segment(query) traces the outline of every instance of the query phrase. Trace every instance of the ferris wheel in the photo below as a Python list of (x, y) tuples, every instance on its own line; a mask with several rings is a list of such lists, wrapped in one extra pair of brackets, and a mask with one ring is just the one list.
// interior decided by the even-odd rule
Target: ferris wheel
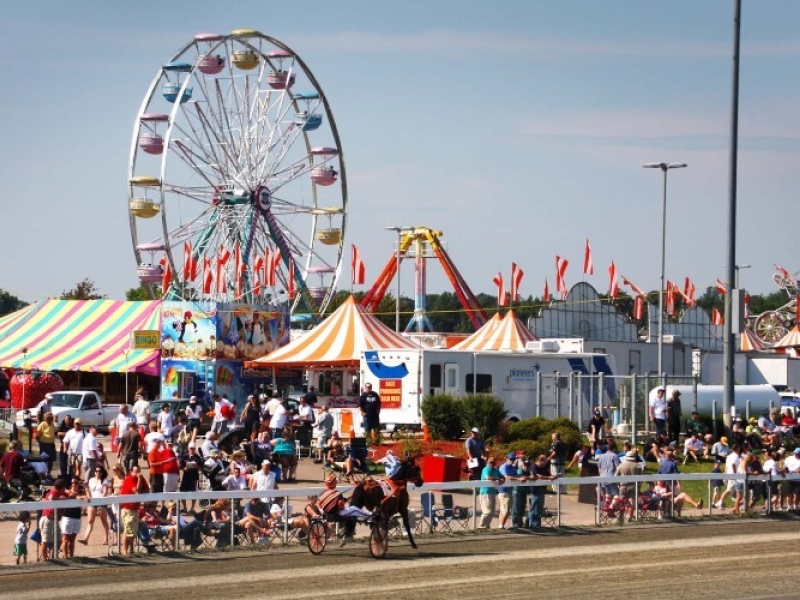
[(295, 52), (279, 41), (254, 30), (235, 30), (227, 35), (200, 33), (162, 65), (148, 89), (135, 122), (130, 156), (128, 205), (132, 241), (141, 282), (166, 300), (209, 300), (258, 304), (289, 302), (294, 312), (322, 313), (333, 295), (341, 268), (347, 212), (347, 189), (344, 159), (334, 118), (327, 100), (314, 75)]

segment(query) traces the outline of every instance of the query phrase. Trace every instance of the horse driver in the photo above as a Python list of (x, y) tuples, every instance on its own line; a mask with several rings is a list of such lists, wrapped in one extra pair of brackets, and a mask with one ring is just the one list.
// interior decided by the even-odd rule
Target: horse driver
[(341, 541), (341, 546), (344, 546), (348, 541), (352, 541), (355, 531), (356, 523), (354, 519), (340, 517), (339, 513), (345, 506), (345, 499), (342, 493), (336, 489), (337, 485), (337, 478), (332, 474), (326, 477), (324, 484), (326, 489), (317, 497), (315, 501), (307, 505), (304, 512), (308, 521), (323, 514), (328, 522), (341, 522), (344, 526), (344, 535)]

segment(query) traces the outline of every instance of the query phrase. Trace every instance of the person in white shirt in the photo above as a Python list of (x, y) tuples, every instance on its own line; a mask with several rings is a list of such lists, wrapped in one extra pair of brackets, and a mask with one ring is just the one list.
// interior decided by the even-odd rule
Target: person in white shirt
[(691, 436), (685, 440), (684, 447), (684, 457), (683, 464), (686, 464), (691, 457), (695, 462), (699, 463), (699, 455), (702, 451), (704, 446), (703, 441), (699, 439), (696, 432), (692, 432)]
[[(731, 446), (731, 452), (726, 458), (725, 473), (730, 475), (738, 472), (741, 459), (741, 447), (738, 443)], [(743, 492), (744, 487), (742, 482), (731, 479), (727, 479), (727, 487), (719, 501), (713, 506), (722, 511), (726, 499), (735, 492)]]
[(95, 469), (100, 459), (96, 435), (97, 431), (95, 426), (91, 425), (83, 440), (82, 444), (83, 468), (87, 476), (87, 481), (95, 476)]
[(161, 411), (158, 416), (158, 422), (159, 430), (166, 439), (170, 436), (174, 423), (174, 416), (168, 405), (164, 404)]
[(188, 432), (191, 434), (199, 429), (202, 417), (203, 408), (196, 396), (191, 396), (187, 407), (185, 411), (188, 420), (187, 427)]
[(656, 395), (649, 400), (649, 406), (650, 418), (659, 434), (666, 431), (665, 427), (667, 403), (665, 397), (665, 390), (662, 388), (658, 388)]
[(214, 397), (214, 418), (212, 424), (211, 430), (221, 435), (228, 430), (229, 422), (229, 412), (233, 407), (232, 403), (225, 398), (215, 394)]
[(271, 415), (269, 426), (273, 439), (280, 437), (283, 429), (287, 422), (287, 410), (281, 401), (276, 407), (274, 411)]
[(271, 418), (278, 406), (282, 405), (282, 400), (278, 397), (277, 393), (274, 393), (270, 400), (267, 403), (264, 410), (265, 414)]
[[(73, 428), (66, 433), (63, 439), (63, 444), (67, 451), (68, 459), (68, 469), (72, 469), (72, 476), (81, 479), (83, 460), (83, 442), (86, 434), (82, 429), (81, 419), (75, 419)], [(94, 472), (89, 475), (93, 476)]]
[(304, 397), (299, 400), (298, 412), (295, 418), (295, 421), (309, 426), (313, 424), (315, 420), (313, 408), (307, 403)]
[[(250, 489), (256, 491), (265, 491), (277, 489), (277, 481), (275, 472), (271, 470), (272, 465), (270, 461), (266, 459), (262, 461), (261, 467), (250, 479)], [(261, 499), (265, 502), (269, 499)]]
[(150, 417), (149, 403), (142, 395), (137, 395), (132, 410), (133, 414), (135, 417), (137, 425), (141, 427), (145, 426), (149, 423)]
[(120, 411), (116, 418), (116, 433), (114, 443), (118, 445), (122, 435), (127, 431), (129, 423), (136, 423), (136, 417), (130, 413), (127, 405), (124, 404), (120, 406)]
[[(788, 497), (789, 510), (797, 510), (800, 505), (800, 481), (796, 480), (790, 480), (788, 483), (789, 492)], [(795, 448), (794, 452), (784, 460), (784, 469), (787, 474), (795, 474), (800, 473), (800, 448)]]
[(229, 491), (244, 490), (248, 490), (247, 479), (241, 472), (240, 468), (234, 467), (233, 473), (225, 478), (222, 482), (222, 486)]
[(149, 428), (150, 430), (144, 438), (145, 448), (145, 457), (154, 448), (158, 442), (165, 441), (164, 435), (158, 431), (158, 423), (154, 421), (149, 424)]

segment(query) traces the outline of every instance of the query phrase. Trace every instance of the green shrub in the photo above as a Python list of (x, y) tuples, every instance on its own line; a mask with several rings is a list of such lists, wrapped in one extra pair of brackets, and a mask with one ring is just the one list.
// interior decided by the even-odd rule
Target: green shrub
[[(560, 433), (561, 439), (568, 447), (568, 456), (572, 455), (584, 441), (584, 436), (576, 424), (566, 418), (559, 418), (550, 420), (539, 417), (534, 417), (511, 424), (508, 428), (506, 446), (514, 450), (521, 449), (526, 451), (526, 456), (537, 456), (541, 454), (549, 455), (549, 450), (552, 443), (552, 433), (556, 431)], [(532, 443), (531, 454), (528, 454), (528, 448), (519, 445), (524, 445)]]
[(495, 436), (508, 415), (503, 400), (489, 394), (471, 394), (459, 399), (458, 404), (458, 409), (462, 418), (463, 428), (467, 431), (473, 427), (478, 427), (482, 439), (487, 440)]
[(460, 438), (464, 429), (460, 408), (460, 404), (456, 397), (444, 394), (425, 397), (421, 406), (422, 416), (432, 438), (438, 440), (451, 440)]
[(550, 425), (551, 421), (541, 417), (535, 417), (511, 423), (508, 427), (506, 442), (513, 442), (519, 440), (535, 440), (544, 435), (552, 432)]
[(506, 444), (495, 446), (493, 449), (499, 458), (505, 460), (506, 456), (511, 452), (523, 451), (525, 457), (534, 459), (540, 455), (548, 455), (551, 442), (549, 437), (545, 438), (543, 437), (538, 440), (519, 440)]

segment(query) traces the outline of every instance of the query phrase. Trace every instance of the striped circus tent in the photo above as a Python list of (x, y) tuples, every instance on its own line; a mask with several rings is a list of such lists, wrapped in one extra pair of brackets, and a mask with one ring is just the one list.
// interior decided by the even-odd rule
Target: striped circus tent
[(319, 367), (358, 366), (362, 353), (366, 350), (405, 348), (416, 348), (409, 340), (390, 329), (362, 307), (350, 296), (341, 306), (310, 332), (260, 359), (245, 363), (246, 368), (264, 368), (276, 366), (315, 366)]
[(786, 335), (773, 346), (775, 348), (793, 348), (800, 347), (800, 327), (796, 324)]
[(750, 329), (745, 328), (740, 337), (740, 350), (744, 352), (762, 350), (766, 348), (765, 344), (760, 340), (756, 336)]
[(158, 375), (160, 366), (160, 350), (130, 350), (131, 333), (136, 330), (160, 330), (160, 301), (141, 302), (106, 300), (91, 300), (81, 301), (46, 299), (38, 302), (0, 319), (0, 367), (49, 371), (133, 372)]
[(486, 350), (499, 350), (512, 351), (525, 349), (527, 342), (537, 339), (517, 317), (514, 311), (510, 310), (502, 319), (497, 312), (486, 324), (468, 338), (453, 347), (456, 350), (471, 350), (475, 351)]

